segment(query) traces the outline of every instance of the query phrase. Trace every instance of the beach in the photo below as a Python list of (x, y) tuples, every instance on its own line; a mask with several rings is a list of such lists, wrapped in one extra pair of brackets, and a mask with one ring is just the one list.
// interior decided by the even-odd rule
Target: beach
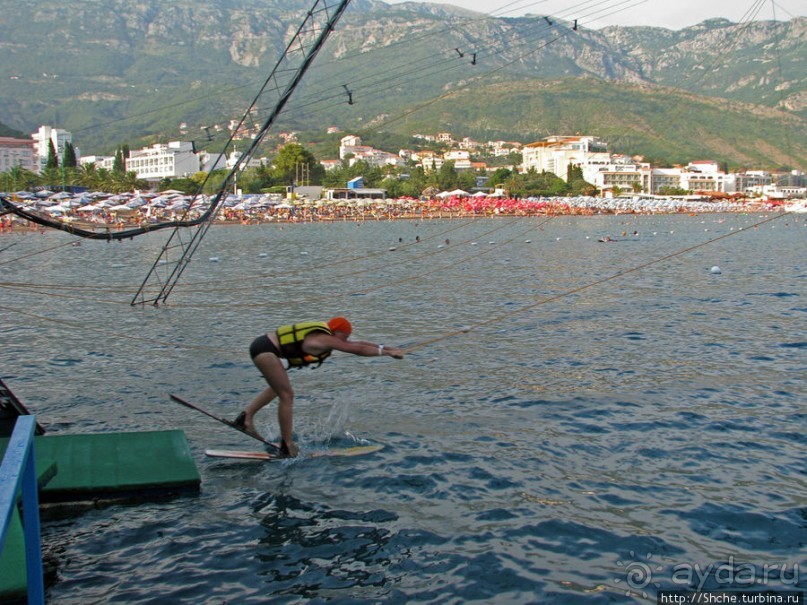
[[(483, 195), (433, 197), (428, 199), (401, 198), (397, 199), (336, 201), (316, 200), (283, 200), (267, 195), (228, 195), (221, 204), (214, 220), (219, 223), (234, 224), (347, 221), (420, 220), (506, 216), (550, 216), (571, 215), (760, 212), (787, 208), (784, 202), (765, 200), (733, 199), (711, 199), (700, 196), (667, 197), (639, 196), (613, 198), (573, 197), (516, 199)], [(211, 199), (205, 196), (194, 198), (180, 192), (111, 194), (100, 192), (87, 192), (76, 194), (41, 192), (37, 194), (14, 194), (8, 197), (17, 205), (50, 221), (57, 220), (81, 229), (100, 231), (112, 231), (135, 227), (145, 227), (167, 221), (193, 219), (202, 214), (210, 205)], [(0, 218), (0, 228), (32, 228), (25, 219), (6, 214)], [(791, 203), (794, 208), (805, 209), (803, 200), (800, 205)]]

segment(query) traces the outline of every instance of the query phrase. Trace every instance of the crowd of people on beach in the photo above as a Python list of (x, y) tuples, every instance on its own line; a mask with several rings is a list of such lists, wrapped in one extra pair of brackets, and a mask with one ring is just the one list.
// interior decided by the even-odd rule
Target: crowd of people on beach
[[(638, 196), (610, 198), (591, 197), (517, 198), (479, 194), (469, 195), (447, 195), (419, 198), (336, 200), (279, 199), (269, 195), (229, 195), (222, 203), (216, 217), (217, 222), (231, 224), (253, 224), (277, 222), (351, 221), (455, 218), (489, 216), (589, 215), (594, 214), (744, 212), (770, 210), (775, 206), (768, 202), (745, 200), (712, 200), (695, 196), (678, 197)], [(6, 199), (22, 208), (53, 220), (59, 220), (91, 228), (123, 228), (198, 216), (208, 208), (212, 199), (206, 196), (192, 197), (178, 191), (144, 192), (111, 195), (99, 192), (88, 192), (77, 194), (47, 192), (3, 194)], [(0, 228), (27, 227), (29, 222), (16, 216), (12, 211), (0, 215)]]

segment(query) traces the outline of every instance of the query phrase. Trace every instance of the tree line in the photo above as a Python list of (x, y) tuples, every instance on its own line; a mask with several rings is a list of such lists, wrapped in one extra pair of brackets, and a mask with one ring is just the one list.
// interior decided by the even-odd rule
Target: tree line
[(0, 191), (12, 192), (42, 188), (66, 189), (70, 187), (85, 187), (90, 190), (117, 193), (149, 188), (148, 182), (138, 178), (135, 171), (125, 171), (125, 160), (129, 152), (127, 145), (120, 147), (116, 152), (111, 170), (97, 166), (93, 163), (78, 165), (74, 146), (67, 142), (60, 162), (52, 141), (49, 141), (48, 153), (44, 169), (39, 174), (16, 165), (8, 171), (0, 174)]
[[(413, 162), (404, 167), (386, 166), (372, 166), (363, 160), (351, 164), (349, 156), (334, 170), (326, 171), (312, 153), (298, 143), (290, 143), (281, 147), (271, 163), (246, 168), (236, 176), (233, 187), (247, 193), (284, 193), (289, 186), (320, 185), (326, 188), (343, 188), (352, 179), (362, 176), (365, 187), (386, 189), (388, 197), (419, 197), (430, 191), (471, 190), (480, 185), (485, 188), (501, 188), (510, 197), (585, 195), (596, 194), (596, 188), (584, 180), (581, 167), (569, 166), (566, 181), (552, 173), (531, 171), (520, 173), (514, 168), (499, 167), (492, 174), (456, 169), (453, 161), (447, 161), (431, 170)], [(128, 146), (118, 147), (111, 171), (92, 164), (78, 165), (72, 144), (66, 143), (61, 163), (51, 141), (45, 168), (38, 174), (17, 166), (0, 175), (0, 189), (7, 192), (33, 189), (37, 187), (85, 187), (91, 190), (115, 193), (150, 189), (149, 183), (137, 177), (136, 173), (124, 169), (129, 152)], [(189, 176), (163, 179), (155, 188), (159, 191), (174, 189), (190, 195), (199, 193), (212, 194), (219, 190), (230, 172), (222, 169), (210, 173), (200, 172)], [(521, 158), (511, 158), (514, 167)]]

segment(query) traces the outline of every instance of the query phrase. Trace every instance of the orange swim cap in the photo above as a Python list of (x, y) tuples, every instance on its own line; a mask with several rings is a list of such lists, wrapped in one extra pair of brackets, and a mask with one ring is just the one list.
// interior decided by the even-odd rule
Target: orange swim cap
[(346, 318), (342, 317), (334, 317), (327, 322), (329, 327), (332, 332), (340, 331), (348, 334), (349, 335), (352, 331), (352, 327), (350, 322)]

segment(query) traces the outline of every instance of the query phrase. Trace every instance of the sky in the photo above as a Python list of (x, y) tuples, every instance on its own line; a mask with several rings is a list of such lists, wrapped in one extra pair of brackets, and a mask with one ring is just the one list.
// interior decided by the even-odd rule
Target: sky
[[(527, 14), (542, 15), (554, 15), (568, 21), (579, 20), (579, 24), (589, 29), (598, 29), (609, 25), (652, 26), (679, 29), (699, 23), (707, 19), (722, 17), (737, 23), (753, 19), (767, 19), (788, 20), (794, 17), (807, 15), (807, 2), (803, 0), (556, 0), (414, 0), (426, 3), (449, 4), (498, 17), (513, 17)], [(395, 4), (406, 0), (384, 0), (390, 4)]]

